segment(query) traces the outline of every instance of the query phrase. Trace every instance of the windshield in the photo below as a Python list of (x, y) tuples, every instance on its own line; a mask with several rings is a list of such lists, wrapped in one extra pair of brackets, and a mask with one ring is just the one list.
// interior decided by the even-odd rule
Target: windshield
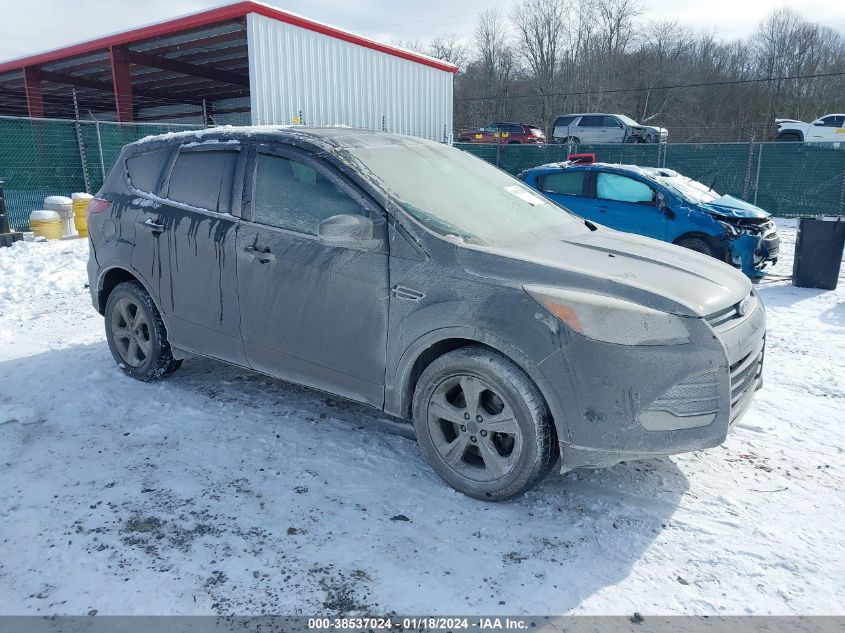
[(583, 228), (583, 221), (529, 188), (521, 182), (483, 160), (450, 146), (429, 142), (404, 141), (399, 143), (349, 148), (341, 155), (358, 170), (373, 179), (414, 218), (436, 233), (458, 242), (502, 246), (542, 240), (568, 235)]
[(695, 204), (708, 203), (722, 196), (702, 183), (680, 175), (673, 176), (656, 176), (655, 179), (671, 189), (678, 195), (686, 201)]

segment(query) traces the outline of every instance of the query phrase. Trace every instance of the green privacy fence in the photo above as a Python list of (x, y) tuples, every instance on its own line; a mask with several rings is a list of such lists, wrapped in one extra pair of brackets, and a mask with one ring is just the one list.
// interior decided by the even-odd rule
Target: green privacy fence
[(515, 175), (526, 169), (544, 164), (566, 160), (570, 153), (595, 153), (598, 162), (630, 164), (648, 167), (666, 167), (712, 186), (715, 191), (734, 196), (755, 204), (778, 216), (785, 217), (822, 214), (845, 215), (845, 143), (764, 143), (564, 145), (554, 144), (542, 146), (517, 145), (455, 144), (460, 148), (476, 155)]
[[(779, 216), (791, 216), (825, 214), (845, 215), (845, 144), (763, 143), (729, 143), (725, 144), (684, 144), (550, 145), (543, 146), (460, 144), (456, 145), (514, 174), (537, 165), (565, 160), (570, 153), (595, 153), (598, 161), (670, 168), (713, 186), (716, 191), (745, 199)], [(4, 185), (11, 226), (19, 230), (27, 229), (29, 214), (40, 207), (47, 195), (67, 195), (79, 191), (96, 192), (123, 145), (148, 135), (196, 128), (200, 126), (159, 123), (122, 124), (107, 122), (0, 117), (0, 179)]]
[(100, 187), (106, 174), (124, 145), (148, 135), (190, 129), (195, 126), (150, 123), (124, 124), (105, 122), (0, 117), (0, 180), (3, 184), (10, 223), (13, 229), (27, 230), (30, 212), (42, 207), (44, 198), (50, 195), (69, 195), (74, 192), (95, 193)]

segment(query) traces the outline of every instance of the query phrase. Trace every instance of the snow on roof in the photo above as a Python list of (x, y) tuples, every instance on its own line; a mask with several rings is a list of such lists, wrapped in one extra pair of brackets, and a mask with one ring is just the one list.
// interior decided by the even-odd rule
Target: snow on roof
[(191, 13), (172, 19), (150, 24), (86, 41), (41, 52), (0, 63), (0, 73), (12, 70), (19, 70), (26, 66), (42, 64), (102, 51), (114, 46), (130, 44), (147, 39), (171, 35), (179, 32), (202, 27), (254, 13), (284, 22), (328, 36), (456, 74), (458, 68), (454, 65), (427, 55), (377, 41), (325, 23), (254, 0), (245, 0), (238, 2), (220, 5), (209, 9)]

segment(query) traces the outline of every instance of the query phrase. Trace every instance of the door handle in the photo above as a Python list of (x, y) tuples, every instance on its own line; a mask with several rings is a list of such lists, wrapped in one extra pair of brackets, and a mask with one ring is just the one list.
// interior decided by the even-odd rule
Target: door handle
[(154, 222), (151, 218), (147, 218), (141, 225), (153, 233), (158, 234), (165, 232), (165, 225)]
[(244, 248), (245, 253), (261, 263), (267, 263), (276, 261), (276, 256), (268, 251), (262, 251), (250, 246)]

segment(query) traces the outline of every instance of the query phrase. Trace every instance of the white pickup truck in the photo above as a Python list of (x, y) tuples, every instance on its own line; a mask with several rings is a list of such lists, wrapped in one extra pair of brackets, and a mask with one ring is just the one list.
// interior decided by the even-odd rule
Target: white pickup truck
[(776, 141), (823, 142), (840, 142), (845, 141), (845, 114), (827, 114), (809, 123), (788, 119), (774, 119), (777, 127)]

